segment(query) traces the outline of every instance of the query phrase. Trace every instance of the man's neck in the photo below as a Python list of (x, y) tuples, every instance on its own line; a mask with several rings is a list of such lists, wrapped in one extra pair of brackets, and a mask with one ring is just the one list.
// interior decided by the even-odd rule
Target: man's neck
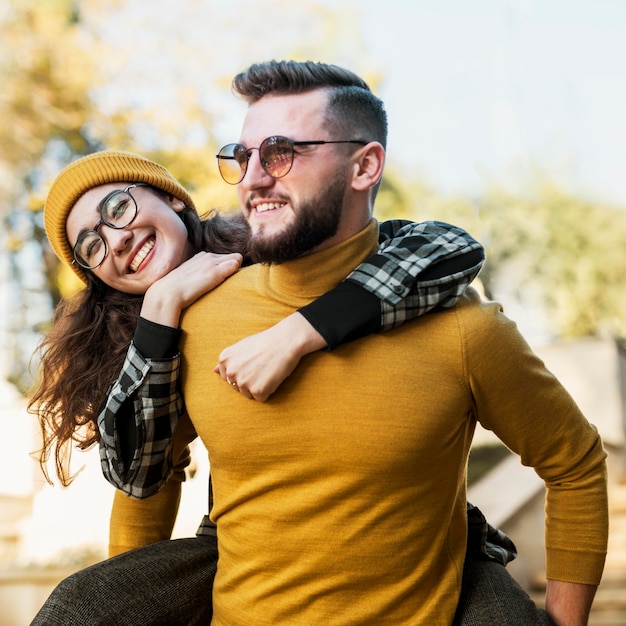
[(271, 288), (275, 291), (314, 298), (326, 293), (344, 279), (353, 269), (374, 252), (378, 243), (378, 224), (376, 220), (371, 220), (367, 226), (354, 236), (335, 245), (309, 254), (304, 257), (277, 265), (265, 265), (262, 270)]

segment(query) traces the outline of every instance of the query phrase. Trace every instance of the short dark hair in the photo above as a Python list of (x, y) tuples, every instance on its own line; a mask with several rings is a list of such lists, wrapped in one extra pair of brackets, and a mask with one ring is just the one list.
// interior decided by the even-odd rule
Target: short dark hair
[(335, 133), (348, 137), (368, 141), (378, 141), (386, 148), (388, 126), (387, 117), (383, 102), (373, 94), (367, 82), (352, 71), (335, 65), (310, 61), (271, 61), (254, 64), (234, 77), (232, 84), (233, 91), (250, 105), (268, 95), (283, 95), (298, 94), (317, 89), (327, 89), (329, 93), (328, 106), (326, 114), (328, 123)]

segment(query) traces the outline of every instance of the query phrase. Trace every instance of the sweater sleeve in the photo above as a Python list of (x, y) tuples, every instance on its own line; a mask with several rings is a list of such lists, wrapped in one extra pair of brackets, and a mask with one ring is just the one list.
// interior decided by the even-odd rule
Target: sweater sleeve
[(185, 469), (190, 461), (189, 443), (196, 437), (196, 433), (186, 414), (181, 420), (173, 437), (172, 448), (173, 467), (169, 479), (162, 490), (152, 497), (142, 500), (133, 499), (120, 491), (115, 492), (110, 521), (109, 536), (109, 557), (132, 549), (170, 538), (177, 515), (181, 493), (181, 485), (185, 478)]
[(512, 322), (506, 318), (496, 303), (484, 304), (490, 310), (491, 324), (482, 324), (456, 309), (461, 329), (468, 384), (474, 399), (476, 416), (484, 427), (494, 432), (511, 450), (519, 455), (523, 464), (532, 467), (544, 481), (547, 489), (546, 514), (546, 536), (547, 578), (596, 586), (600, 581), (606, 553), (608, 533), (608, 511), (606, 453), (596, 428), (589, 423), (566, 390), (529, 347)]
[(449, 308), (454, 306), (466, 288), (479, 272), (484, 262), (484, 248), (464, 230), (449, 224), (435, 221), (416, 223), (400, 220), (391, 220), (380, 225), (379, 251), (364, 261), (336, 288), (299, 311), (324, 338), (331, 349), (341, 344), (380, 330), (388, 330), (437, 308)]

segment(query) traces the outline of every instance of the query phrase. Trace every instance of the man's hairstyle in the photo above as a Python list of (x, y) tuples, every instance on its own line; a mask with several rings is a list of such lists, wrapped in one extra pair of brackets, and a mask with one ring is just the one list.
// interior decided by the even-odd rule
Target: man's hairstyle
[(387, 140), (387, 117), (383, 102), (373, 94), (367, 83), (355, 73), (339, 66), (317, 62), (277, 61), (273, 60), (269, 62), (254, 64), (233, 78), (232, 88), (234, 92), (250, 105), (268, 95), (295, 95), (318, 89), (326, 89), (330, 92), (326, 114), (328, 125), (337, 137), (380, 142), (385, 148)]

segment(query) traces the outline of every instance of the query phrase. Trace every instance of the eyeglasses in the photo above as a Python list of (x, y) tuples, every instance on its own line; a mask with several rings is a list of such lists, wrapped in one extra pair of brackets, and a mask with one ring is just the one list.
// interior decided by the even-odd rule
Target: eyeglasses
[(93, 270), (102, 264), (108, 252), (106, 242), (97, 230), (100, 226), (105, 225), (113, 229), (123, 229), (130, 225), (137, 215), (137, 204), (130, 190), (137, 187), (150, 185), (143, 183), (135, 183), (122, 190), (116, 190), (107, 195), (100, 203), (100, 219), (93, 229), (82, 231), (78, 237), (77, 241), (73, 248), (74, 263), (85, 269)]
[(229, 184), (235, 185), (244, 180), (252, 150), (258, 150), (261, 164), (265, 172), (274, 178), (280, 178), (288, 174), (292, 167), (295, 153), (294, 148), (298, 146), (348, 143), (352, 144), (367, 145), (368, 142), (362, 140), (310, 141), (296, 141), (283, 136), (272, 136), (263, 140), (258, 148), (246, 148), (243, 144), (232, 143), (222, 147), (216, 156), (218, 161), (218, 169), (224, 181)]

